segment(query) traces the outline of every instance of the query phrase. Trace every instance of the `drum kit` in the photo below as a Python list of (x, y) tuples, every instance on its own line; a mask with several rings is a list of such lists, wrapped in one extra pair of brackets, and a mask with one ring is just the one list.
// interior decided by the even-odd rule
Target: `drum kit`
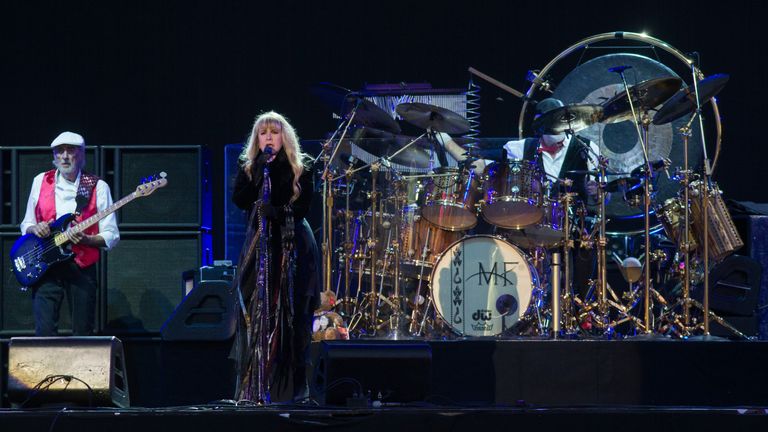
[[(655, 203), (654, 180), (658, 172), (669, 169), (667, 161), (648, 161), (630, 172), (614, 172), (609, 159), (594, 153), (595, 169), (577, 173), (596, 180), (596, 195), (588, 197), (597, 205), (587, 206), (587, 198), (571, 180), (557, 178), (545, 173), (539, 161), (508, 159), (503, 151), (493, 160), (472, 140), (449, 137), (467, 134), (470, 125), (461, 115), (437, 106), (420, 103), (401, 103), (394, 110), (404, 122), (424, 132), (416, 137), (405, 136), (393, 116), (354, 92), (335, 91), (336, 105), (341, 108), (343, 122), (325, 143), (318, 161), (323, 161), (323, 235), (324, 289), (336, 293), (335, 311), (345, 318), (351, 337), (406, 338), (495, 337), (596, 337), (631, 335), (688, 337), (708, 330), (708, 319), (715, 319), (739, 336), (744, 336), (708, 309), (706, 291), (703, 305), (690, 296), (694, 285), (707, 284), (709, 266), (737, 250), (742, 244), (716, 185), (705, 168), (703, 173), (694, 173), (688, 165), (687, 148), (693, 122), (703, 105), (723, 89), (728, 76), (716, 75), (684, 88), (679, 77), (657, 78), (629, 86), (623, 76), (624, 90), (601, 104), (571, 104), (547, 112), (534, 120), (531, 128), (540, 135), (575, 134), (591, 125), (633, 120), (645, 149), (649, 146), (648, 124), (666, 124), (688, 115), (688, 125), (681, 130), (686, 148), (685, 165), (675, 173), (681, 187), (677, 196)], [(619, 293), (607, 283), (608, 266), (606, 201), (609, 192), (620, 192), (627, 201), (643, 208), (645, 219), (643, 258), (619, 261), (619, 267), (630, 288)], [(595, 258), (598, 268), (585, 290), (576, 289), (572, 280), (577, 253)], [(661, 272), (652, 277), (655, 262), (673, 262), (668, 273), (682, 285), (681, 293), (668, 293), (654, 286)], [(652, 249), (648, 217), (655, 211), (673, 252)], [(449, 138), (463, 147), (462, 161), (449, 160), (444, 143)], [(478, 159), (484, 161), (484, 170), (476, 169)]]

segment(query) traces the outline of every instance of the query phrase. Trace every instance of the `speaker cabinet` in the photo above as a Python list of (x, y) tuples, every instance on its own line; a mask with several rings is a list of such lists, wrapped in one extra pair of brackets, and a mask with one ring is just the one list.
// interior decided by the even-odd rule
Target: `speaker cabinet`
[(130, 406), (127, 377), (121, 340), (114, 337), (66, 337), (46, 338), (30, 337), (28, 338), (12, 338), (9, 347), (8, 388), (9, 400), (23, 407), (57, 403), (67, 403), (90, 406), (111, 406), (126, 407)]
[(211, 187), (208, 179), (209, 163), (206, 150), (198, 146), (102, 146), (101, 167), (116, 199), (130, 193), (141, 183), (143, 178), (163, 172), (167, 173), (168, 185), (151, 196), (135, 201), (119, 210), (118, 219), (121, 228), (163, 229), (168, 228), (187, 228), (192, 229), (211, 228)]
[(162, 339), (166, 341), (216, 341), (227, 340), (234, 335), (236, 323), (236, 302), (231, 282), (206, 280), (202, 282), (187, 295), (163, 325), (161, 331)]
[(210, 254), (210, 235), (197, 231), (153, 231), (133, 232), (123, 231), (118, 246), (104, 254), (102, 286), (106, 287), (106, 310), (103, 328), (107, 334), (119, 334), (130, 333), (135, 334), (158, 333), (162, 325), (181, 301), (183, 294), (181, 274), (187, 269), (200, 267), (202, 256)]
[[(0, 214), (0, 226), (4, 229), (17, 229), (23, 219), (33, 180), (36, 175), (54, 168), (52, 151), (50, 147), (4, 147), (0, 153), (0, 163), (3, 169), (2, 184), (3, 205)], [(85, 170), (99, 176), (98, 165), (99, 148), (94, 146), (86, 146), (86, 161)]]
[(430, 346), (425, 343), (362, 343), (346, 341), (333, 342), (325, 341), (321, 346), (312, 382), (311, 390), (315, 399), (322, 405), (347, 405), (347, 399), (356, 394), (385, 402), (404, 402), (423, 401), (430, 393), (432, 355)]
[[(9, 264), (10, 251), (14, 242), (20, 237), (19, 233), (0, 233), (1, 254), (0, 260), (3, 264), (0, 268), (0, 273), (2, 285), (0, 291), (0, 335), (34, 335), (34, 323), (32, 303), (32, 290), (23, 290), (17, 281)], [(62, 335), (71, 332), (71, 311), (69, 303), (66, 299), (62, 303), (60, 314), (59, 328)]]

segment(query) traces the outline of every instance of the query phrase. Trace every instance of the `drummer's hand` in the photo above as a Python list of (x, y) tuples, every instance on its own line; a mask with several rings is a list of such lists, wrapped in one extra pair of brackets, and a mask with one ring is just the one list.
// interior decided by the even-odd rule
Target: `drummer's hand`
[(31, 233), (37, 236), (37, 237), (44, 238), (50, 235), (51, 231), (48, 222), (41, 222), (31, 226), (27, 229), (27, 233)]
[(593, 180), (588, 180), (585, 185), (587, 194), (592, 197), (596, 197), (598, 194), (598, 188), (599, 186), (597, 181)]

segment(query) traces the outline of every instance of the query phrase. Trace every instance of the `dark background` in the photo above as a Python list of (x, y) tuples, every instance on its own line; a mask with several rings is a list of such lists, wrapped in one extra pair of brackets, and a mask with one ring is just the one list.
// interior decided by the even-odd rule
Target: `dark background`
[[(272, 109), (286, 114), (304, 139), (321, 138), (336, 126), (328, 111), (307, 91), (311, 84), (326, 80), (356, 90), (366, 83), (430, 82), (435, 87), (467, 87), (469, 65), (489, 74), (520, 90), (526, 90), (525, 71), (541, 68), (563, 50), (587, 36), (614, 31), (645, 32), (684, 52), (699, 51), (704, 74), (729, 73), (731, 80), (718, 99), (724, 128), (723, 152), (716, 176), (727, 198), (768, 202), (768, 192), (759, 176), (763, 173), (766, 79), (765, 23), (767, 6), (759, 1), (731, 1), (704, 7), (702, 2), (647, 1), (643, 2), (445, 2), (264, 2), (202, 1), (4, 2), (0, 9), (0, 102), (3, 106), (0, 145), (46, 145), (62, 130), (80, 131), (91, 145), (206, 145), (212, 150), (215, 259), (223, 256), (223, 154), (223, 145), (243, 141), (257, 113)], [(483, 83), (483, 136), (516, 136), (520, 101)]]

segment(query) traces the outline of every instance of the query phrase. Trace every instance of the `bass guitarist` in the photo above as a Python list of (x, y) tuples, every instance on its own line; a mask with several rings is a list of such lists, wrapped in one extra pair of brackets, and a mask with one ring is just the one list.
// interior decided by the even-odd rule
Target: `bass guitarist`
[[(73, 334), (87, 336), (93, 333), (95, 322), (96, 292), (96, 266), (101, 248), (108, 250), (115, 246), (120, 238), (114, 214), (110, 214), (81, 233), (69, 234), (74, 259), (55, 265), (36, 283), (31, 287), (36, 336), (57, 336), (62, 302), (66, 296), (72, 315)], [(103, 180), (82, 170), (85, 163), (85, 142), (81, 135), (70, 132), (63, 132), (52, 141), (51, 146), (53, 153), (53, 164), (56, 169), (41, 173), (34, 178), (27, 205), (25, 216), (20, 227), (22, 234), (33, 234), (42, 239), (51, 235), (51, 222), (68, 213), (76, 214), (74, 223), (83, 220), (112, 205), (112, 199), (109, 187)]]

